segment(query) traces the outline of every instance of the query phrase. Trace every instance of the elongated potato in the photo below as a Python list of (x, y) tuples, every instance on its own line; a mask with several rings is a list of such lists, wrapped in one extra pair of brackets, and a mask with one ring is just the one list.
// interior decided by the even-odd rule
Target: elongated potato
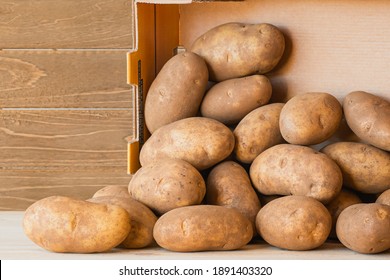
[(313, 145), (318, 144), (330, 138), (336, 131), (340, 124), (342, 116), (342, 107), (338, 100), (333, 96), (327, 93), (316, 92), (312, 92), (294, 96), (288, 101), (283, 108), (280, 114), (280, 130), (283, 137), (286, 141), (292, 144), (307, 145)]
[(128, 187), (126, 186), (118, 186), (115, 185), (111, 186), (107, 186), (103, 188), (100, 189), (94, 193), (93, 198), (100, 197), (110, 196), (119, 197), (126, 197), (130, 198), (130, 196), (128, 192)]
[(261, 193), (267, 195), (291, 195), (303, 195), (312, 197), (326, 204), (335, 198), (341, 190), (342, 184), (342, 175), (340, 169), (334, 161), (324, 154), (316, 151), (312, 148), (289, 144), (281, 144), (272, 147), (260, 154), (253, 162), (250, 168), (250, 177), (255, 188)]
[(263, 74), (272, 70), (279, 62), (283, 54), (285, 47), (285, 41), (282, 32), (276, 27), (270, 24), (265, 23), (259, 24), (228, 23), (215, 27), (196, 39), (191, 48), (191, 51), (196, 53), (205, 59), (209, 70), (210, 79), (214, 81), (219, 81), (246, 76), (258, 73)]
[(337, 163), (341, 170), (343, 175), (343, 181), (345, 186), (363, 193), (368, 193), (373, 194), (380, 193), (390, 188), (390, 154), (384, 151), (370, 145), (362, 143), (346, 142), (336, 142), (325, 147), (320, 151), (327, 155)]
[(360, 91), (356, 91), (348, 94), (343, 101), (343, 107), (346, 120), (352, 131), (360, 138), (364, 141), (383, 150), (390, 151), (390, 103), (382, 98), (366, 92)]
[(129, 197), (107, 196), (100, 196), (89, 199), (88, 201), (96, 203), (117, 205), (125, 209), (129, 214), (129, 222), (131, 230), (125, 239), (119, 246), (130, 249), (138, 248), (142, 248), (146, 247), (150, 245), (154, 242), (153, 235), (153, 227), (157, 220), (157, 218), (153, 212), (147, 207), (143, 204)]
[(261, 207), (259, 199), (250, 181), (250, 179), (245, 169), (238, 164), (232, 161), (227, 161), (219, 164), (213, 168), (207, 178), (207, 183), (206, 200), (207, 204), (223, 206), (236, 209), (250, 220), (253, 226), (254, 231), (255, 233), (255, 222), (256, 216)]
[(283, 143), (284, 141), (279, 128), (279, 118), (281, 110), (285, 103), (273, 103), (261, 107), (252, 111), (241, 120), (234, 130), (233, 133), (235, 137), (235, 143), (234, 154), (237, 160), (244, 163), (252, 163), (255, 158), (263, 151), (275, 145)]
[(247, 244), (251, 240), (253, 233), (252, 227), (249, 220), (235, 209), (212, 205), (199, 205), (197, 206), (189, 206), (175, 209), (168, 212), (159, 218), (154, 228), (154, 238), (159, 245), (164, 248), (173, 251), (188, 252), (214, 250), (232, 250), (240, 248)]
[(336, 228), (337, 236), (341, 243), (348, 248), (357, 252), (369, 254), (384, 252), (390, 248), (390, 206), (377, 203), (370, 203), (366, 204), (362, 203), (352, 205), (341, 212), (337, 221)]
[(162, 214), (179, 207), (200, 204), (205, 196), (206, 190), (205, 182), (202, 176), (192, 165), (185, 161), (178, 159), (172, 159), (166, 158), (149, 164), (144, 166), (133, 175), (128, 187), (129, 193), (131, 197), (143, 203), (158, 214)]
[(280, 248), (292, 250), (308, 250), (316, 248), (322, 245), (326, 240), (331, 229), (331, 216), (323, 204), (312, 198), (304, 196), (285, 196), (271, 201), (264, 206), (259, 212), (256, 219), (256, 226), (259, 233), (267, 243)]
[(208, 72), (207, 67), (203, 59), (194, 53), (189, 52), (185, 52), (177, 55), (172, 58), (164, 65), (151, 85), (146, 98), (145, 105), (145, 121), (148, 129), (152, 133), (160, 127), (178, 120), (196, 116), (207, 86), (208, 78)]
[(57, 252), (90, 253), (107, 251), (119, 245), (128, 235), (130, 230), (129, 215), (127, 211), (121, 207), (114, 205), (105, 205), (59, 196), (51, 196), (38, 201), (33, 204), (26, 210), (23, 221), (24, 232), (33, 242), (45, 249), (50, 251)]
[(167, 158), (175, 158), (185, 160), (199, 170), (206, 169), (225, 159), (232, 153), (234, 146), (234, 136), (230, 129), (218, 121), (202, 117), (194, 117), (180, 120), (165, 126), (156, 131), (146, 142), (143, 146), (140, 153), (140, 161), (142, 166), (147, 165), (156, 160)]
[(200, 108), (202, 116), (215, 119), (227, 125), (236, 124), (250, 112), (255, 109), (269, 102), (272, 94), (272, 87), (270, 82), (266, 76), (260, 75), (251, 75), (253, 76), (228, 80), (218, 83), (207, 92), (203, 100)]
[(379, 195), (376, 201), (376, 203), (378, 203), (388, 205), (390, 206), (390, 189), (389, 189), (385, 191)]

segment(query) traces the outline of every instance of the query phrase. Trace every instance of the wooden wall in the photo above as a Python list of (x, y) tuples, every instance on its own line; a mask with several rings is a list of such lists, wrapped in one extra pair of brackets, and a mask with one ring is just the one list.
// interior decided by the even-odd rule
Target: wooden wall
[(130, 179), (126, 172), (126, 142), (124, 138), (132, 133), (133, 118), (132, 105), (132, 89), (126, 82), (126, 52), (133, 47), (132, 26), (132, 0), (56, 0), (26, 0), (8, 1), (0, 0), (0, 210), (23, 210), (38, 199), (51, 195), (65, 195), (82, 198), (88, 198), (98, 189), (108, 185), (127, 185)]

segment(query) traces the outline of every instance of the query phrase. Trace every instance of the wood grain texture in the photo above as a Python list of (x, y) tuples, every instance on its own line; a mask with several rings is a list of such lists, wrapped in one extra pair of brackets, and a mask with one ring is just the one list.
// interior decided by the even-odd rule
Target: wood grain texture
[(126, 51), (65, 51), (44, 50), (34, 51), (9, 50), (0, 52), (0, 108), (128, 108), (132, 107), (132, 87), (127, 84)]
[(51, 195), (67, 195), (82, 198), (88, 198), (98, 189), (108, 185), (127, 185), (130, 179), (126, 172), (126, 144), (125, 137), (132, 133), (133, 119), (133, 110), (0, 110), (0, 209), (24, 209), (38, 199)]
[(8, 1), (4, 0), (0, 0), (0, 49), (25, 48), (37, 48), (41, 49), (46, 48), (52, 48), (56, 49), (67, 48), (114, 48), (131, 49), (133, 46), (133, 37), (132, 30), (133, 26), (132, 13), (132, 0), (85, 0), (81, 1), (77, 0), (12, 0)]

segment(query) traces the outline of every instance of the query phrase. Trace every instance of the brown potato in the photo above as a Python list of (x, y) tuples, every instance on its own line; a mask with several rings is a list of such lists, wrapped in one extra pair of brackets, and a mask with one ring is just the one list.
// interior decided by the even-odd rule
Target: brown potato
[(126, 186), (118, 186), (115, 185), (111, 186), (107, 186), (98, 190), (93, 196), (93, 198), (100, 197), (111, 196), (127, 198), (130, 198), (130, 196), (128, 192), (128, 187)]
[(185, 160), (199, 170), (204, 170), (214, 165), (228, 157), (234, 149), (234, 136), (230, 129), (221, 123), (212, 119), (201, 117), (194, 117), (177, 121), (161, 128), (150, 137), (143, 146), (140, 153), (140, 161), (142, 166), (147, 165), (156, 160), (167, 158), (175, 158)]
[(131, 230), (128, 235), (125, 239), (119, 246), (130, 249), (138, 248), (142, 248), (146, 247), (150, 245), (154, 242), (153, 233), (153, 227), (157, 220), (157, 218), (153, 212), (149, 208), (143, 204), (129, 197), (107, 196), (100, 196), (89, 199), (88, 201), (96, 203), (117, 205), (125, 209), (129, 214), (129, 222)]
[(107, 251), (119, 245), (128, 235), (130, 230), (129, 215), (126, 210), (121, 207), (114, 205), (105, 205), (59, 196), (52, 196), (39, 200), (33, 204), (26, 210), (23, 221), (23, 226), (25, 234), (36, 244), (47, 250), (55, 252), (90, 253)]
[(206, 188), (204, 180), (201, 174), (189, 163), (179, 159), (171, 159), (167, 158), (145, 165), (134, 174), (128, 186), (129, 193), (131, 197), (143, 203), (158, 214), (162, 214), (179, 207), (200, 204), (205, 196)]
[(383, 150), (390, 151), (390, 103), (382, 98), (366, 92), (360, 91), (356, 91), (348, 94), (343, 101), (343, 107), (346, 120), (352, 131), (360, 138), (364, 141)]
[(265, 23), (259, 24), (227, 23), (213, 28), (195, 40), (190, 51), (197, 53), (205, 59), (209, 70), (210, 79), (214, 81), (223, 81), (229, 79), (242, 77), (258, 73), (263, 74), (272, 70), (279, 62), (284, 52), (285, 46), (285, 41), (282, 32), (276, 27), (270, 24)]
[(346, 142), (336, 142), (325, 147), (320, 151), (327, 155), (337, 163), (341, 170), (343, 175), (343, 181), (345, 186), (363, 193), (369, 193), (374, 194), (382, 192), (390, 188), (390, 154), (370, 145), (362, 143)]
[(313, 145), (318, 144), (330, 138), (337, 130), (340, 124), (342, 116), (342, 107), (338, 100), (333, 96), (327, 93), (314, 92), (294, 96), (288, 101), (282, 109), (280, 116), (280, 130), (283, 137), (286, 141), (292, 144), (305, 145)]
[(383, 193), (379, 195), (376, 201), (376, 203), (378, 203), (388, 205), (390, 206), (390, 189), (387, 190), (383, 192)]
[(255, 191), (252, 186), (250, 179), (245, 169), (238, 164), (232, 161), (227, 161), (219, 164), (212, 169), (207, 178), (206, 189), (206, 202), (207, 204), (224, 206), (230, 208), (234, 208), (247, 217), (251, 222), (255, 233), (255, 222), (256, 216), (261, 207), (259, 199)]
[(200, 109), (202, 116), (218, 120), (226, 125), (236, 124), (250, 112), (255, 109), (269, 102), (272, 94), (272, 87), (270, 82), (266, 76), (260, 75), (255, 75), (247, 77), (232, 79), (218, 83), (207, 92), (202, 102)]
[(263, 151), (275, 145), (283, 143), (285, 142), (280, 132), (279, 125), (279, 118), (281, 110), (285, 103), (274, 103), (263, 106), (252, 111), (241, 120), (234, 130), (233, 133), (235, 137), (235, 143), (234, 154), (237, 160), (244, 163), (252, 163), (255, 158)]
[(332, 229), (330, 235), (330, 237), (335, 238), (337, 238), (336, 231), (336, 223), (339, 216), (342, 211), (346, 208), (354, 204), (362, 203), (362, 202), (358, 195), (352, 192), (345, 189), (342, 189), (338, 196), (329, 203), (326, 206), (332, 218)]
[(285, 196), (271, 201), (264, 206), (259, 212), (256, 219), (256, 225), (258, 232), (267, 243), (280, 248), (292, 250), (308, 250), (316, 248), (322, 245), (326, 240), (331, 229), (331, 216), (323, 204), (312, 198), (304, 196)]
[(251, 239), (253, 235), (252, 227), (250, 221), (236, 209), (213, 205), (198, 205), (196, 206), (189, 206), (175, 209), (165, 214), (159, 218), (154, 228), (154, 238), (159, 245), (164, 248), (173, 251), (187, 252), (213, 250), (232, 250), (240, 248), (247, 244)]
[(341, 243), (348, 248), (357, 252), (370, 254), (384, 252), (390, 248), (390, 206), (377, 203), (373, 203), (363, 204), (355, 204), (342, 211), (337, 221), (336, 228), (337, 236)]
[(151, 85), (145, 100), (145, 121), (148, 129), (152, 133), (160, 127), (178, 120), (196, 116), (207, 86), (208, 80), (208, 71), (204, 60), (196, 54), (189, 52), (185, 52), (177, 55), (172, 58), (164, 65)]
[(253, 162), (250, 168), (250, 177), (255, 188), (261, 193), (267, 195), (303, 195), (315, 198), (325, 204), (331, 201), (337, 196), (341, 189), (342, 185), (342, 175), (340, 170), (336, 163), (324, 154), (307, 147), (289, 144), (281, 144), (272, 147), (260, 154)]

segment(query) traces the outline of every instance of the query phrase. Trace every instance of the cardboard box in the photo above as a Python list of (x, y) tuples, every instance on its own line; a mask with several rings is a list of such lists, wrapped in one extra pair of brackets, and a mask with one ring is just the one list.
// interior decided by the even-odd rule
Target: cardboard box
[[(178, 46), (189, 47), (196, 38), (209, 29), (220, 24), (228, 22), (260, 23), (265, 22), (273, 24), (282, 30), (286, 39), (286, 50), (281, 62), (274, 70), (266, 75), (270, 78), (273, 88), (273, 96), (270, 102), (285, 102), (293, 96), (301, 93), (317, 91), (327, 92), (335, 96), (342, 102), (344, 96), (352, 91), (359, 90), (370, 92), (390, 100), (390, 81), (389, 76), (390, 54), (390, 1), (330, 0), (326, 1), (312, 0), (304, 0), (290, 1), (286, 0), (202, 1), (179, 0), (173, 1), (135, 1), (134, 17), (136, 30), (134, 31), (136, 45), (134, 51), (129, 53), (129, 83), (135, 84), (137, 89), (135, 117), (137, 122), (133, 136), (129, 139), (129, 173), (134, 173), (139, 167), (138, 159), (140, 147), (148, 136), (143, 120), (143, 102), (149, 86), (161, 67), (173, 54), (173, 50)], [(346, 139), (351, 135), (344, 125), (338, 133)]]

